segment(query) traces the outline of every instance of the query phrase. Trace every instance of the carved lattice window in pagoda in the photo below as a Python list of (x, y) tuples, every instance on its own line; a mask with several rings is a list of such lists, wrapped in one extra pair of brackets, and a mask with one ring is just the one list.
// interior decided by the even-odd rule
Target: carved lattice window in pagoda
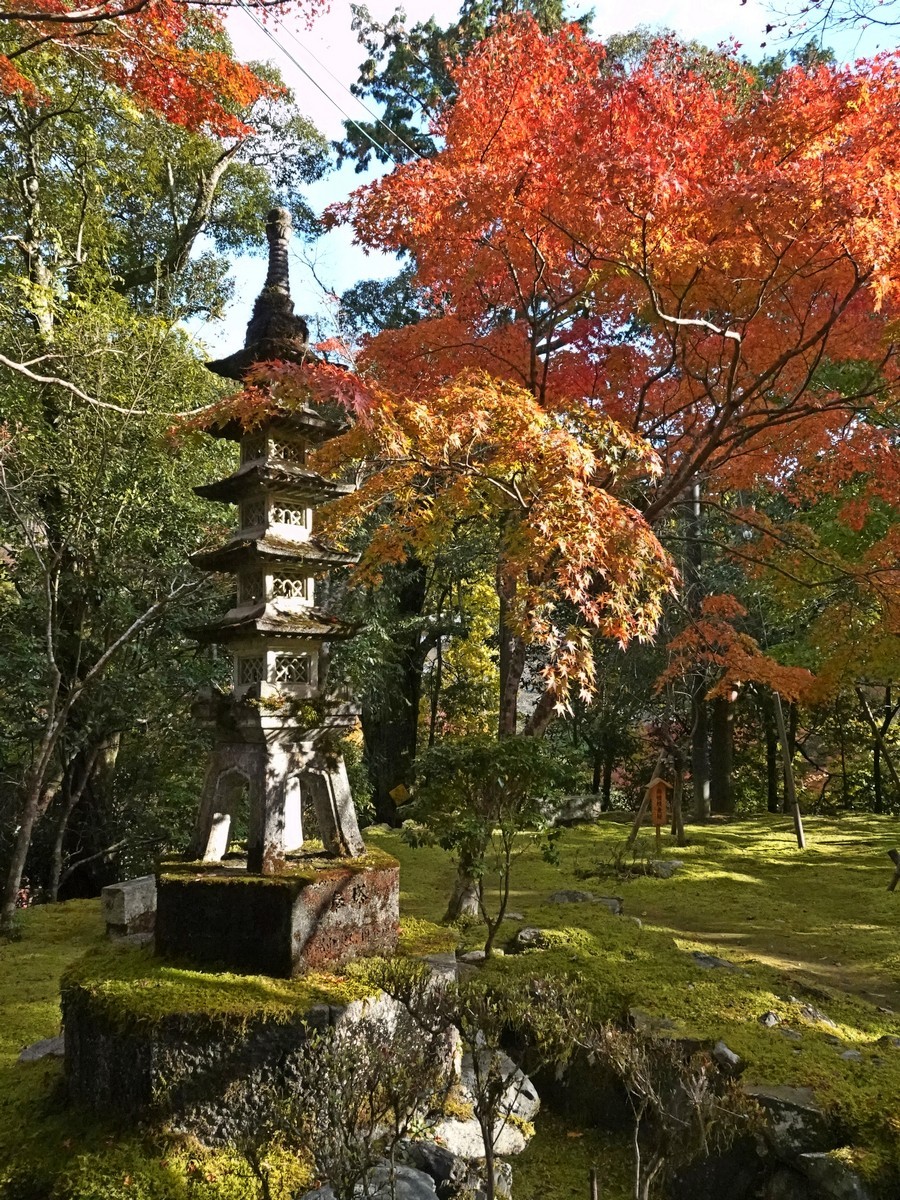
[(300, 465), (304, 464), (306, 459), (305, 447), (303, 443), (273, 439), (270, 444), (270, 454), (273, 459)]
[(298, 508), (275, 504), (271, 510), (271, 519), (273, 524), (279, 524), (297, 528), (307, 527), (307, 511), (305, 507)]
[(246, 686), (262, 682), (265, 678), (265, 660), (263, 656), (239, 656), (236, 660), (236, 686)]
[(311, 659), (309, 654), (280, 653), (275, 655), (274, 666), (274, 683), (301, 684), (309, 684), (311, 680)]
[(251, 528), (266, 524), (266, 507), (264, 498), (260, 497), (243, 502), (240, 507), (241, 523), (242, 528)]
[(241, 439), (241, 463), (245, 464), (265, 457), (266, 441), (262, 434), (247, 436)]
[(307, 577), (295, 577), (275, 576), (272, 580), (272, 596), (288, 599), (303, 600), (307, 598), (308, 592)]
[(254, 571), (240, 573), (238, 577), (238, 603), (243, 605), (261, 602), (263, 594), (261, 573)]

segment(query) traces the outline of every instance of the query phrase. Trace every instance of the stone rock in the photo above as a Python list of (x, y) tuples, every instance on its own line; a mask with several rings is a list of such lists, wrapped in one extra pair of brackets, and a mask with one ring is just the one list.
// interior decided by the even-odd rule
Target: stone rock
[(429, 1175), (435, 1184), (439, 1195), (445, 1185), (457, 1183), (468, 1174), (469, 1166), (467, 1162), (456, 1157), (447, 1148), (432, 1141), (404, 1141), (399, 1144), (397, 1153), (404, 1163)]
[(740, 973), (743, 969), (734, 963), (711, 954), (699, 951), (692, 951), (691, 956), (697, 966), (704, 970), (721, 969)]
[(643, 925), (642, 921), (639, 917), (631, 916), (627, 916), (622, 913), (622, 919), (630, 923), (634, 924), (637, 928), (642, 929)]
[(471, 965), (480, 965), (485, 959), (486, 955), (484, 949), (475, 949), (463, 953), (459, 955), (459, 961)]
[(766, 1173), (765, 1162), (758, 1152), (756, 1140), (750, 1136), (739, 1139), (723, 1152), (698, 1158), (679, 1171), (666, 1194), (669, 1200), (758, 1200), (760, 1183)]
[(872, 1200), (872, 1194), (863, 1182), (859, 1175), (844, 1163), (828, 1154), (812, 1152), (801, 1154), (798, 1159), (798, 1166), (818, 1189), (817, 1195), (830, 1200)]
[(423, 961), (429, 968), (434, 979), (442, 983), (450, 983), (455, 981), (457, 977), (457, 963), (456, 954), (451, 953), (441, 953), (425, 956)]
[[(533, 1083), (515, 1063), (502, 1051), (486, 1051), (479, 1051), (479, 1063), (483, 1076), (490, 1071), (499, 1074), (507, 1084), (501, 1103), (501, 1111), (503, 1115), (527, 1122), (532, 1121), (540, 1107), (540, 1100)], [(467, 1052), (462, 1058), (460, 1082), (467, 1099), (472, 1101), (476, 1084), (473, 1056)]]
[(632, 1007), (628, 1011), (629, 1023), (636, 1032), (645, 1036), (652, 1036), (671, 1032), (677, 1029), (676, 1023), (670, 1019), (652, 1015), (636, 1007)]
[(769, 1010), (763, 1014), (758, 1018), (759, 1023), (768, 1028), (772, 1028), (780, 1023), (781, 1019), (774, 1011)]
[(782, 1167), (771, 1176), (764, 1190), (760, 1195), (762, 1200), (822, 1200), (819, 1196), (813, 1193), (807, 1180), (803, 1175), (787, 1167)]
[(539, 949), (546, 948), (551, 944), (546, 931), (535, 927), (525, 926), (517, 931), (511, 942), (509, 947), (512, 952), (519, 952), (530, 949)]
[(564, 889), (552, 893), (547, 899), (549, 903), (559, 904), (570, 903), (592, 903), (595, 899), (594, 893), (587, 891), (583, 891)]
[(565, 797), (555, 806), (550, 822), (555, 825), (568, 826), (583, 823), (595, 823), (602, 813), (602, 798), (594, 794), (586, 795), (573, 795)]
[(152, 932), (155, 925), (157, 902), (157, 887), (155, 875), (147, 875), (103, 887), (101, 894), (101, 907), (108, 935), (118, 936)]
[[(480, 1126), (474, 1117), (465, 1121), (453, 1119), (448, 1119), (436, 1125), (432, 1131), (433, 1136), (439, 1139), (454, 1156), (468, 1160), (484, 1159), (484, 1146)], [(526, 1148), (527, 1140), (523, 1130), (508, 1122), (501, 1128), (495, 1126), (495, 1151), (498, 1155), (507, 1156), (519, 1154)]]
[(860, 1051), (853, 1049), (849, 1049), (839, 1054), (841, 1059), (848, 1062), (861, 1062), (863, 1057)]
[(774, 1085), (744, 1085), (745, 1094), (759, 1103), (769, 1118), (766, 1135), (776, 1154), (790, 1160), (802, 1153), (832, 1149), (836, 1143), (833, 1132), (822, 1110), (818, 1105), (811, 1088)]
[(520, 922), (525, 920), (524, 914), (517, 912), (507, 912), (505, 915), (505, 919), (511, 921)]
[(22, 1050), (17, 1058), (20, 1063), (35, 1062), (47, 1057), (64, 1057), (65, 1051), (64, 1033), (55, 1037), (44, 1039), (30, 1045)]
[[(540, 1101), (533, 1083), (504, 1052), (479, 1051), (483, 1073), (492, 1070), (498, 1072), (507, 1085), (500, 1103), (500, 1118), (495, 1125), (496, 1153), (502, 1156), (520, 1153), (525, 1148), (529, 1136), (523, 1127), (532, 1121), (540, 1106)], [(433, 1129), (433, 1135), (452, 1155), (465, 1160), (483, 1159), (484, 1145), (480, 1127), (476, 1118), (464, 1119), (447, 1118)], [(459, 1096), (463, 1103), (474, 1104), (475, 1068), (472, 1054), (463, 1055), (460, 1074)]]
[[(366, 1195), (372, 1200), (433, 1200), (437, 1195), (433, 1179), (423, 1171), (407, 1166), (399, 1165), (394, 1168), (394, 1179), (391, 1181), (389, 1165), (385, 1163), (376, 1166), (369, 1180), (369, 1189)], [(301, 1200), (334, 1200), (334, 1193), (329, 1184), (304, 1194)], [(355, 1191), (355, 1195), (362, 1196), (364, 1191), (360, 1185)]]
[(900, 1049), (900, 1037), (893, 1035), (884, 1035), (879, 1038), (877, 1044), (881, 1046), (896, 1049)]
[(802, 1040), (802, 1034), (799, 1032), (787, 1026), (782, 1026), (778, 1031), (779, 1034), (786, 1039), (796, 1041)]
[(789, 998), (792, 1003), (800, 1004), (800, 1011), (802, 1016), (807, 1020), (811, 1022), (825, 1025), (832, 1029), (837, 1028), (836, 1023), (814, 1006), (808, 1003), (802, 1003), (792, 996)]
[[(501, 1161), (495, 1163), (494, 1172), (494, 1178), (495, 1196), (500, 1200), (511, 1200), (512, 1194), (512, 1168), (509, 1163)], [(472, 1172), (468, 1178), (461, 1193), (467, 1200), (470, 1192), (473, 1200), (487, 1200), (487, 1193), (482, 1175)]]
[(716, 1042), (712, 1052), (712, 1056), (718, 1064), (730, 1072), (735, 1073), (740, 1070), (742, 1063), (741, 1058), (728, 1047), (722, 1040)]
[(583, 891), (563, 889), (555, 892), (547, 898), (548, 903), (559, 904), (582, 903), (591, 903), (600, 904), (608, 908), (614, 915), (621, 915), (623, 908), (623, 902), (620, 897), (598, 896), (589, 891)]
[(680, 860), (651, 860), (649, 864), (649, 873), (657, 878), (665, 880), (669, 879), (685, 864)]

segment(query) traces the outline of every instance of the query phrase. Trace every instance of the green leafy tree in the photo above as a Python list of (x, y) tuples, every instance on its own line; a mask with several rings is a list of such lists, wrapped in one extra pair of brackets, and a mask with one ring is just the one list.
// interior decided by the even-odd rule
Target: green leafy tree
[[(453, 741), (449, 739), (438, 743), (418, 758), (418, 781), (412, 815), (414, 824), (405, 827), (409, 840), (421, 844), (436, 844), (451, 852), (458, 863), (458, 881), (446, 915), (450, 921), (464, 915), (478, 915), (488, 927), (484, 953), (489, 957), (508, 906), (511, 872), (515, 861), (536, 842), (551, 860), (559, 831), (553, 825), (554, 801), (567, 779), (564, 765), (548, 745), (539, 739), (511, 736), (499, 741), (484, 734)], [(485, 886), (493, 879), (497, 884), (499, 899), (495, 908), (490, 907)]]

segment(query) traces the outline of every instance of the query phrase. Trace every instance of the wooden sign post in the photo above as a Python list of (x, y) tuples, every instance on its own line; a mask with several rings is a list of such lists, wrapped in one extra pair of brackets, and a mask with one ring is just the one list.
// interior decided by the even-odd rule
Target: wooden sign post
[(668, 793), (672, 786), (662, 778), (657, 777), (652, 780), (647, 789), (647, 795), (651, 811), (652, 822), (655, 828), (656, 853), (659, 854), (661, 850), (661, 829), (668, 824)]

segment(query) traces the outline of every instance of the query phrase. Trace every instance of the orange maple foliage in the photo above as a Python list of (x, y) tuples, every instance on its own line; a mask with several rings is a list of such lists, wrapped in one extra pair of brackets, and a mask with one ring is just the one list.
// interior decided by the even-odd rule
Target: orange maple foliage
[(716, 676), (706, 698), (731, 695), (750, 682), (768, 687), (791, 701), (797, 701), (808, 693), (813, 683), (813, 676), (808, 670), (779, 664), (761, 650), (755, 639), (735, 628), (735, 623), (747, 615), (746, 610), (732, 595), (707, 596), (702, 602), (700, 612), (685, 629), (668, 644), (669, 663), (655, 685), (659, 691), (667, 683), (696, 671), (698, 664), (710, 669)]
[[(560, 703), (573, 682), (590, 690), (593, 668), (584, 633), (565, 628), (557, 602), (574, 602), (585, 621), (622, 639), (650, 632), (673, 573), (651, 530), (699, 476), (712, 499), (745, 487), (771, 489), (802, 504), (805, 489), (855, 485), (855, 493), (897, 502), (896, 432), (891, 412), (899, 380), (894, 330), (900, 297), (900, 60), (891, 54), (847, 68), (791, 69), (766, 89), (727, 59), (715, 80), (694, 70), (664, 43), (630, 74), (610, 68), (603, 47), (573, 26), (546, 37), (528, 16), (506, 20), (456, 73), (457, 97), (434, 128), (442, 147), (435, 157), (406, 164), (358, 192), (331, 217), (350, 221), (364, 246), (412, 253), (417, 279), (438, 316), (372, 338), (357, 358), (360, 380), (342, 386), (344, 402), (364, 417), (337, 451), (363, 465), (363, 488), (347, 508), (360, 516), (389, 496), (398, 509), (392, 524), (379, 530), (367, 559), (398, 557), (412, 541), (449, 536), (454, 521), (482, 511), (501, 522), (497, 589), (514, 633), (544, 641), (551, 653), (546, 682)], [(781, 670), (731, 627), (718, 627), (725, 675), (762, 681)], [(277, 388), (316, 391), (315, 371), (283, 368)], [(787, 696), (799, 689), (799, 678), (777, 675)]]
[[(158, 113), (167, 121), (195, 130), (206, 128), (218, 136), (239, 136), (249, 131), (236, 112), (275, 90), (248, 67), (211, 46), (222, 32), (227, 3), (191, 6), (191, 0), (102, 0), (97, 4), (81, 5), (73, 0), (29, 0), (24, 5), (7, 7), (0, 16), (0, 94), (18, 94), (27, 104), (40, 100), (40, 92), (28, 74), (29, 56), (37, 52), (73, 53), (92, 58), (105, 77), (128, 93), (137, 104)], [(288, 3), (257, 3), (250, 6), (286, 8)], [(311, 0), (306, 11), (312, 13), (321, 6), (320, 0)]]
[[(375, 338), (368, 360), (396, 386), (413, 386), (474, 365), (523, 384), (549, 409), (590, 405), (651, 440), (665, 467), (642, 505), (651, 521), (665, 511), (700, 471), (711, 489), (795, 479), (826, 452), (833, 485), (858, 471), (872, 474), (873, 452), (894, 463), (881, 486), (897, 485), (896, 445), (878, 422), (897, 386), (897, 352), (892, 335), (900, 275), (900, 66), (893, 54), (846, 68), (789, 69), (768, 90), (754, 85), (738, 62), (724, 63), (722, 77), (713, 81), (680, 63), (677, 51), (665, 43), (629, 76), (608, 68), (603, 47), (573, 27), (546, 38), (529, 17), (507, 21), (457, 72), (458, 98), (437, 123), (443, 149), (434, 159), (407, 164), (357, 194), (336, 216), (352, 220), (360, 243), (391, 251), (406, 247), (415, 257), (418, 282), (444, 310), (440, 318)], [(861, 364), (850, 387), (829, 378), (824, 366), (844, 362)]]
[[(623, 642), (651, 635), (659, 619), (663, 595), (675, 577), (671, 560), (639, 513), (614, 493), (630, 479), (654, 475), (659, 466), (651, 447), (607, 418), (588, 409), (566, 418), (544, 409), (526, 389), (475, 370), (412, 397), (327, 364), (294, 365), (282, 363), (261, 365), (253, 374), (258, 383), (192, 423), (196, 427), (237, 419), (250, 429), (272, 411), (322, 399), (338, 400), (358, 415), (355, 424), (313, 456), (312, 466), (326, 474), (353, 464), (360, 484), (354, 493), (324, 509), (324, 533), (344, 540), (364, 525), (372, 531), (355, 576), (358, 581), (377, 585), (385, 564), (403, 562), (412, 549), (426, 562), (468, 521), (494, 526), (499, 547), (498, 576), (511, 599), (506, 624), (524, 641), (541, 643), (547, 653), (544, 682), (562, 708), (573, 687), (588, 697), (595, 677), (589, 630), (559, 621), (558, 604), (564, 598), (588, 627)], [(383, 519), (384, 499), (391, 499), (390, 517)]]

